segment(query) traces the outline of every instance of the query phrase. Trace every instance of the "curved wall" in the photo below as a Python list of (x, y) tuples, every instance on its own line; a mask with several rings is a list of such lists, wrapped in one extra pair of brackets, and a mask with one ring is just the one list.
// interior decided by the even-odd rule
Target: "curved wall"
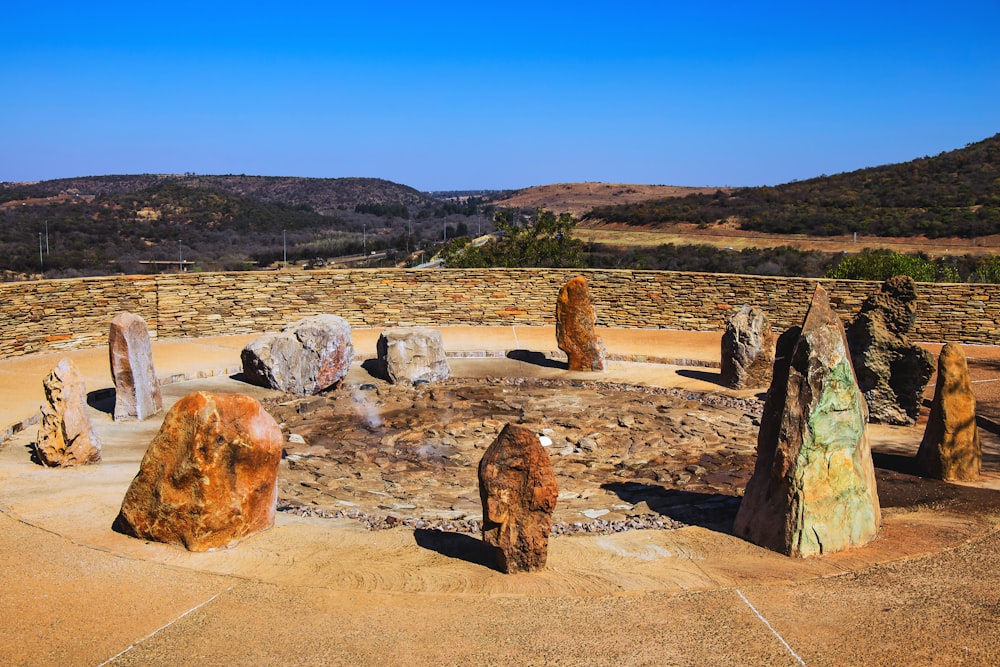
[[(375, 270), (205, 273), (111, 277), (0, 284), (0, 358), (45, 351), (106, 344), (109, 319), (124, 309), (145, 317), (152, 335), (163, 338), (208, 336), (270, 331), (307, 315), (330, 313), (345, 317), (353, 326), (536, 325), (553, 324), (557, 291), (568, 279), (581, 274), (588, 279), (600, 327), (721, 330), (730, 309), (748, 303), (765, 309), (778, 330), (801, 322), (816, 284), (822, 282), (845, 321), (880, 284), (871, 282), (628, 270), (511, 269)], [(996, 344), (1000, 337), (1000, 285), (962, 284), (921, 284), (915, 339), (934, 342), (955, 341), (971, 344)]]

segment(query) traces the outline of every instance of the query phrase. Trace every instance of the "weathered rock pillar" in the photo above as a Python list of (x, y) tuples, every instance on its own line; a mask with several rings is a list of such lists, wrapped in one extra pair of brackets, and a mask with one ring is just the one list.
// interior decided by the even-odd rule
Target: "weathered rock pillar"
[(766, 315), (762, 310), (745, 305), (727, 321), (721, 344), (721, 381), (725, 386), (736, 389), (767, 387), (771, 379), (774, 361), (774, 350), (776, 339)]
[(445, 354), (440, 331), (429, 327), (411, 327), (409, 328), (390, 328), (382, 331), (377, 342), (377, 355), (388, 380), (393, 383), (422, 381), (431, 382), (447, 379), (450, 375), (450, 371)]
[(579, 275), (567, 282), (561, 289), (558, 297), (556, 311), (556, 334), (558, 347), (568, 355), (568, 369), (572, 371), (603, 371), (605, 367), (605, 351), (603, 343), (596, 333), (595, 325), (596, 317), (590, 297), (586, 279)]
[(95, 463), (101, 461), (101, 444), (87, 413), (86, 397), (87, 393), (82, 375), (71, 359), (63, 358), (42, 382), (47, 404), (41, 407), (42, 416), (36, 448), (38, 460), (45, 466), (60, 467)]
[(138, 473), (129, 487), (114, 525), (116, 530), (136, 537), (183, 546), (192, 551), (203, 551), (233, 546), (246, 537), (271, 527), (274, 522), (277, 492), (276, 481), (283, 441), (278, 425), (253, 397), (241, 394), (218, 394), (195, 392), (181, 399), (167, 414), (160, 430), (147, 449)]
[(880, 523), (880, 510), (868, 437), (865, 404), (854, 375), (841, 322), (829, 305), (826, 291), (818, 286), (802, 327), (788, 330), (778, 340), (774, 376), (762, 415), (754, 474), (748, 483), (734, 525), (734, 533), (754, 543), (791, 556), (826, 554), (865, 544), (876, 536)]
[(110, 366), (116, 393), (114, 421), (144, 420), (162, 410), (162, 399), (153, 362), (150, 339), (146, 323), (140, 315), (124, 312), (115, 316), (110, 322), (109, 343)]
[(948, 342), (942, 349), (938, 358), (937, 377), (933, 402), (925, 431), (916, 457), (919, 469), (927, 476), (950, 481), (975, 481), (980, 475), (982, 454), (976, 418), (976, 400), (971, 387), (966, 357), (960, 345)]
[(495, 548), (498, 568), (507, 573), (537, 570), (545, 567), (551, 520), (558, 494), (555, 476), (547, 453), (534, 432), (524, 427), (507, 424), (485, 453), (479, 465), (478, 473), (483, 513), (483, 541)]

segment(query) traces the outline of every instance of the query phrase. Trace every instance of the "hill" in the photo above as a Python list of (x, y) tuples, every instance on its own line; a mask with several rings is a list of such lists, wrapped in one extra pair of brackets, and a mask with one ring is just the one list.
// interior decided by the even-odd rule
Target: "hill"
[(90, 195), (133, 193), (168, 184), (199, 188), (214, 189), (258, 201), (294, 207), (306, 207), (320, 214), (332, 214), (338, 211), (352, 210), (359, 204), (399, 205), (416, 209), (431, 208), (438, 204), (437, 200), (410, 187), (377, 178), (316, 178), (227, 175), (180, 175), (145, 174), (96, 176), (49, 180), (35, 183), (0, 183), (0, 202), (32, 198), (55, 196), (62, 192)]
[(678, 197), (694, 194), (714, 194), (719, 188), (705, 188), (652, 185), (620, 184), (592, 182), (565, 183), (530, 187), (520, 190), (494, 202), (498, 208), (544, 208), (557, 214), (568, 213), (578, 217), (595, 208), (635, 203), (655, 199)]
[(734, 223), (744, 230), (786, 234), (834, 235), (854, 233), (887, 237), (915, 236), (968, 238), (1000, 233), (1000, 138), (999, 134), (960, 149), (903, 163), (870, 168), (771, 187), (744, 188), (618, 205), (596, 207), (585, 215), (587, 221), (653, 227), (669, 224), (686, 223), (707, 226)]

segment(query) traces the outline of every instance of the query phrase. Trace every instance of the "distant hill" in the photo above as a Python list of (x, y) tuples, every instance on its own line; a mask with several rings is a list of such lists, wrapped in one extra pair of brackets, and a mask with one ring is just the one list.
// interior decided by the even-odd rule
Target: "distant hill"
[(139, 175), (112, 175), (57, 179), (28, 184), (18, 183), (0, 183), (0, 202), (31, 197), (51, 196), (70, 191), (83, 195), (117, 194), (132, 193), (167, 184), (215, 189), (262, 202), (293, 207), (306, 206), (319, 214), (331, 214), (339, 211), (352, 210), (359, 204), (400, 205), (416, 209), (436, 206), (437, 200), (410, 187), (377, 178), (316, 178), (227, 175), (179, 175), (143, 174)]
[(655, 199), (681, 197), (693, 194), (714, 194), (719, 188), (709, 187), (701, 188), (658, 185), (644, 185), (589, 182), (535, 186), (516, 191), (505, 197), (494, 202), (498, 208), (544, 208), (557, 214), (568, 213), (578, 217), (595, 208), (635, 203)]
[(1000, 138), (999, 134), (960, 149), (903, 163), (870, 168), (771, 187), (757, 187), (618, 205), (596, 207), (585, 215), (586, 220), (652, 227), (676, 223), (693, 223), (701, 225), (737, 224), (743, 229), (774, 233), (796, 233), (816, 235), (860, 234), (881, 236), (974, 237), (1000, 233)]

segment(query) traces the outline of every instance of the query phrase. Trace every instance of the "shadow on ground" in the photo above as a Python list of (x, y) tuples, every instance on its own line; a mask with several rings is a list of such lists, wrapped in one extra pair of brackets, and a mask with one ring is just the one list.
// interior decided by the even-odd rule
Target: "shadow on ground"
[(602, 489), (615, 493), (620, 499), (633, 505), (645, 502), (651, 510), (676, 521), (689, 525), (702, 527), (713, 531), (731, 534), (734, 520), (740, 504), (740, 498), (734, 496), (687, 491), (679, 489), (669, 489), (657, 484), (646, 484), (634, 482), (614, 482), (601, 485)]
[(568, 363), (546, 357), (543, 353), (539, 352), (520, 349), (508, 352), (506, 356), (510, 359), (523, 362), (542, 367), (552, 368), (564, 370), (568, 370)]
[(105, 388), (88, 392), (86, 400), (88, 405), (94, 409), (107, 414), (113, 414), (116, 400), (115, 388)]
[(676, 373), (680, 376), (707, 382), (715, 384), (723, 388), (724, 386), (721, 381), (721, 373), (701, 370), (683, 369), (678, 369)]
[(416, 543), (421, 547), (448, 557), (464, 561), (499, 571), (496, 562), (496, 557), (494, 549), (480, 540), (465, 534), (425, 529), (415, 529), (414, 536)]

